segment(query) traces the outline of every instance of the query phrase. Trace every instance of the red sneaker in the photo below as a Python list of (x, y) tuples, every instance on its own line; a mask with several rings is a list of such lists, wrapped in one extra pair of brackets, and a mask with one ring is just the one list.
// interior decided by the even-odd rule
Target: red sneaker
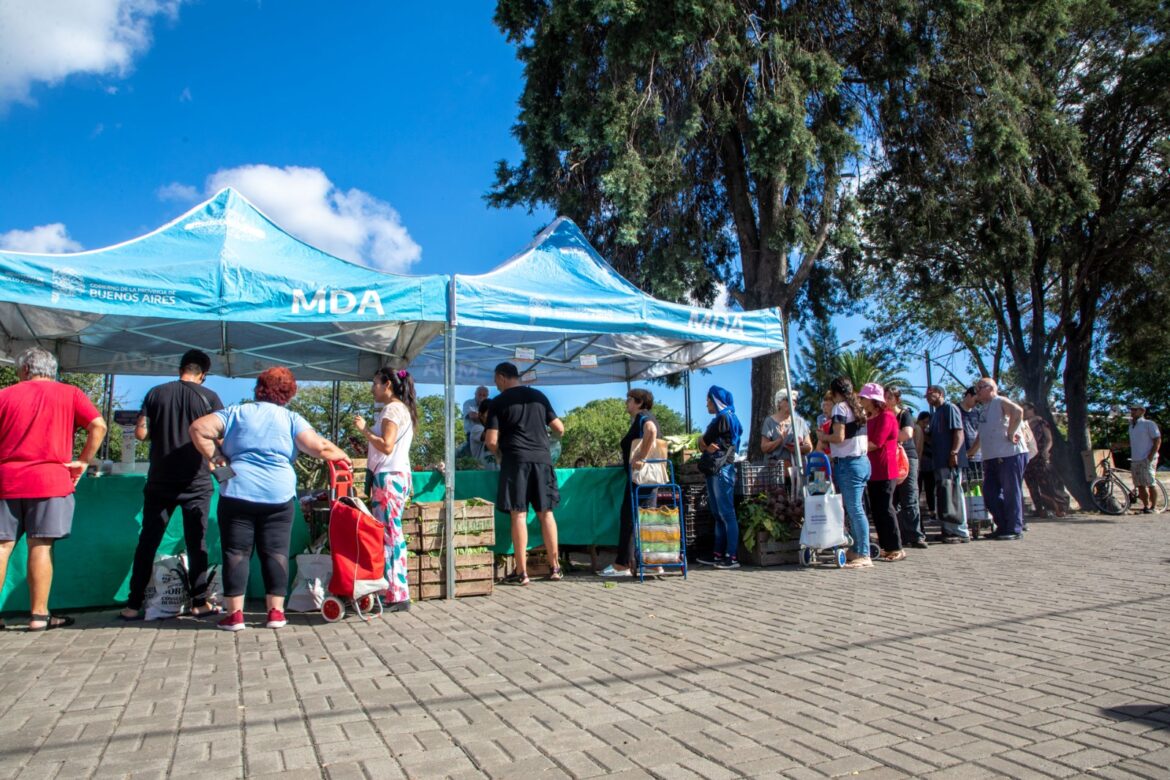
[(266, 627), (272, 629), (277, 629), (285, 627), (287, 624), (287, 620), (283, 611), (276, 609), (271, 609), (268, 611)]
[(239, 631), (245, 629), (247, 626), (245, 622), (243, 612), (238, 610), (219, 620), (216, 625), (220, 629), (230, 631)]

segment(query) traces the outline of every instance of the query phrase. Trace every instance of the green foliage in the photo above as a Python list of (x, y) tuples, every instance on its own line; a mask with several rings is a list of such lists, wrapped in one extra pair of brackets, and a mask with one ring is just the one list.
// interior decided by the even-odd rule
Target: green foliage
[[(445, 401), (443, 396), (432, 395), (420, 398), (418, 405), (418, 426), (415, 433), (411, 454), (412, 467), (417, 471), (432, 469), (445, 460)], [(454, 438), (456, 448), (465, 441), (461, 409), (457, 408), (453, 413), (455, 417), (455, 431)]]
[(796, 405), (797, 413), (807, 420), (814, 421), (821, 412), (821, 400), (831, 381), (837, 374), (837, 358), (840, 348), (836, 330), (829, 319), (825, 317), (813, 321), (795, 357), (795, 374), (802, 379), (794, 384), (799, 393)]
[[(622, 463), (620, 441), (631, 426), (624, 399), (607, 398), (594, 400), (572, 410), (564, 416), (565, 434), (562, 440), (561, 465), (570, 466), (582, 457), (588, 465), (596, 467)], [(668, 407), (656, 404), (651, 413), (656, 418), (660, 436), (670, 436), (685, 433), (685, 427), (681, 415)]]
[[(746, 309), (780, 306), (787, 317), (818, 316), (846, 303), (848, 290), (829, 282), (835, 259), (857, 253), (852, 189), (843, 178), (859, 170), (863, 121), (889, 83), (898, 82), (919, 27), (910, 25), (913, 6), (900, 0), (838, 0), (816, 3), (780, 3), (757, 0), (623, 2), (607, 0), (498, 0), (495, 20), (523, 61), (525, 82), (515, 134), (524, 156), (516, 166), (500, 161), (488, 203), (500, 207), (547, 205), (573, 219), (621, 275), (659, 298), (710, 304), (721, 282)], [(766, 415), (782, 379), (779, 357), (772, 355), (753, 360), (751, 419)]]
[(836, 361), (837, 374), (848, 377), (858, 392), (865, 383), (876, 382), (884, 387), (895, 386), (902, 389), (904, 396), (908, 394), (910, 385), (903, 373), (905, 369), (905, 364), (888, 350), (860, 348), (856, 350), (839, 352)]

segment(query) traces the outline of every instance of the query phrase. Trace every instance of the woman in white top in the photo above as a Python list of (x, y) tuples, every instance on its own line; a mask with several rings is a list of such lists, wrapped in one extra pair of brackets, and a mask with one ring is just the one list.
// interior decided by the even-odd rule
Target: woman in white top
[(387, 593), (388, 611), (406, 611), (411, 606), (407, 578), (407, 551), (400, 518), (412, 491), (409, 453), (417, 420), (417, 402), (413, 379), (407, 371), (382, 368), (374, 374), (371, 389), (374, 399), (385, 405), (374, 428), (369, 428), (361, 415), (354, 418), (355, 427), (364, 434), (368, 442), (368, 467), (370, 474), (370, 505), (372, 513), (385, 527), (386, 575), (389, 585)]
[(984, 376), (975, 384), (976, 396), (984, 408), (976, 439), (967, 452), (968, 458), (982, 452), (984, 476), (983, 494), (986, 505), (996, 524), (996, 530), (992, 538), (1004, 540), (1019, 540), (1024, 529), (1022, 488), (1024, 473), (1028, 458), (1028, 450), (1023, 431), (1023, 410), (1019, 405), (998, 395), (995, 381)]
[(868, 440), (864, 413), (848, 377), (840, 376), (831, 381), (830, 389), (835, 403), (831, 412), (831, 428), (829, 434), (819, 433), (821, 440), (829, 444), (834, 480), (842, 496), (844, 508), (848, 516), (853, 545), (846, 568), (871, 568), (869, 522), (863, 506), (863, 496), (871, 471), (868, 455)]

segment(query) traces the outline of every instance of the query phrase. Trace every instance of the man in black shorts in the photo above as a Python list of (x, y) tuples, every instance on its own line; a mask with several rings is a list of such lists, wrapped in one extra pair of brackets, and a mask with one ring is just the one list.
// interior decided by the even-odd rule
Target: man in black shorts
[(534, 388), (522, 385), (517, 367), (506, 361), (495, 368), (495, 382), (500, 393), (490, 403), (483, 445), (501, 456), (497, 509), (511, 514), (512, 540), (518, 569), (511, 579), (515, 584), (528, 585), (526, 553), (528, 537), (527, 524), (528, 505), (532, 505), (540, 522), (547, 555), (552, 568), (548, 579), (559, 580), (563, 577), (558, 562), (557, 529), (553, 511), (559, 503), (559, 492), (550, 454), (548, 428), (558, 440), (564, 434), (564, 426), (544, 394)]
[(202, 386), (212, 362), (206, 353), (193, 349), (182, 355), (179, 380), (154, 387), (146, 395), (135, 431), (137, 440), (150, 440), (150, 465), (145, 489), (142, 526), (133, 564), (127, 604), (118, 617), (124, 620), (141, 620), (145, 592), (152, 573), (154, 559), (176, 507), (181, 507), (193, 614), (211, 614), (216, 608), (206, 602), (208, 560), (206, 534), (212, 491), (211, 478), (204, 459), (193, 446), (188, 430), (193, 420), (223, 408), (220, 398), (212, 391)]

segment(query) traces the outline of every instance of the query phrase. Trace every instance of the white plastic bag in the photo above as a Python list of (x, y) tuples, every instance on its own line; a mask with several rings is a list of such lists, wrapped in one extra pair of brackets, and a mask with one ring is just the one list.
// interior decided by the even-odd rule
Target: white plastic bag
[(332, 576), (332, 560), (330, 555), (324, 554), (305, 554), (296, 555), (297, 569), (296, 579), (287, 601), (286, 607), (289, 612), (313, 612), (319, 610), (327, 594), (326, 587)]
[(172, 618), (188, 612), (190, 605), (190, 595), (188, 591), (186, 554), (161, 556), (155, 560), (150, 581), (145, 594), (144, 620), (154, 620)]
[(804, 490), (804, 521), (801, 531), (800, 544), (804, 547), (820, 550), (849, 545), (849, 540), (844, 531), (844, 523), (845, 515), (842, 496), (834, 491), (830, 483), (829, 492), (821, 494), (812, 493), (807, 485)]

